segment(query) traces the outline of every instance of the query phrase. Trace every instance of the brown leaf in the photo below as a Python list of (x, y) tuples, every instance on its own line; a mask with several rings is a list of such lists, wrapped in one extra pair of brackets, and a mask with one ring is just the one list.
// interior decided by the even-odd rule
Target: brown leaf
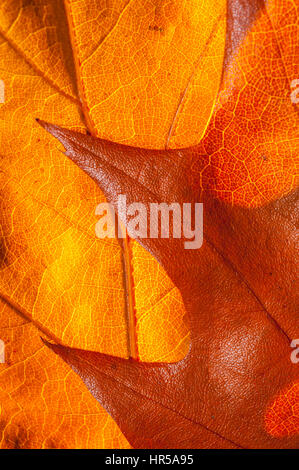
[[(299, 378), (298, 366), (290, 361), (290, 340), (299, 335), (294, 284), (296, 277), (296, 236), (295, 219), (298, 215), (297, 193), (293, 193), (264, 207), (252, 209), (231, 206), (220, 201), (208, 193), (201, 194), (200, 188), (194, 184), (193, 163), (198, 159), (196, 147), (182, 150), (157, 151), (128, 147), (81, 134), (40, 121), (41, 125), (59, 140), (66, 148), (66, 155), (98, 183), (116, 210), (118, 196), (125, 193), (128, 204), (141, 201), (149, 209), (149, 204), (155, 202), (193, 202), (201, 200), (204, 204), (204, 244), (199, 250), (185, 250), (183, 239), (141, 238), (137, 239), (161, 264), (180, 291), (190, 320), (191, 346), (187, 356), (176, 364), (153, 364), (121, 359), (97, 353), (48, 344), (51, 349), (62, 357), (81, 377), (91, 392), (110, 413), (134, 447), (167, 448), (205, 447), (288, 448), (299, 445), (298, 437), (278, 438), (266, 432), (265, 416), (268, 403), (280, 392)], [(118, 214), (124, 223), (128, 223), (125, 212)]]

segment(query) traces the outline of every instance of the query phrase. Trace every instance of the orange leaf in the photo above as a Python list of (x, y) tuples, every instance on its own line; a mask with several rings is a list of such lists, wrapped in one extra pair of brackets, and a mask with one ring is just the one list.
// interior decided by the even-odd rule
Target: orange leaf
[[(31, 323), (24, 335), (37, 346), (37, 329), (68, 346), (124, 357), (134, 356), (142, 360), (173, 361), (181, 359), (188, 350), (188, 323), (179, 290), (156, 260), (135, 242), (126, 239), (123, 246), (114, 240), (103, 241), (95, 238), (95, 207), (106, 198), (91, 180), (72, 163), (61, 157), (60, 148), (33, 122), (36, 116), (76, 131), (87, 132), (115, 141), (153, 148), (175, 148), (198, 144), (202, 154), (193, 169), (200, 187), (213, 191), (220, 198), (246, 206), (263, 204), (295, 188), (295, 165), (298, 152), (298, 109), (289, 100), (291, 81), (299, 77), (297, 40), (298, 30), (298, 10), (291, 0), (270, 0), (264, 9), (264, 1), (218, 0), (176, 0), (162, 1), (124, 0), (34, 1), (5, 0), (0, 4), (0, 77), (5, 87), (5, 103), (0, 104), (0, 209), (1, 217), (0, 244), (1, 262), (0, 295), (5, 304), (5, 318), (0, 325), (0, 338), (8, 338), (7, 321), (17, 313)], [(20, 410), (18, 426), (26, 429), (25, 419), (35, 419), (36, 426), (29, 439), (22, 438), (20, 447), (51, 446), (52, 416), (57, 410), (48, 392), (42, 399), (48, 414), (29, 407), (21, 394), (16, 401)], [(58, 431), (54, 446), (99, 447), (113, 445), (127, 446), (126, 440), (109, 441), (108, 435), (117, 436), (116, 427), (93, 399), (93, 414), (100, 413), (109, 424), (97, 433), (97, 441), (72, 441), (70, 426), (66, 442)], [(14, 432), (6, 427), (14, 411), (3, 399), (1, 429), (5, 428), (4, 447), (19, 441)], [(5, 384), (16, 380), (14, 365), (26, 361), (25, 355), (9, 357), (10, 366), (0, 364), (0, 372), (5, 368)], [(38, 395), (41, 391), (28, 381), (28, 396)], [(58, 376), (63, 380), (65, 367), (60, 360)], [(46, 363), (56, 360), (48, 351)], [(61, 404), (67, 401), (62, 392)]]
[(1, 365), (1, 377), (0, 394), (1, 412), (0, 441), (2, 449), (13, 448), (96, 448), (101, 447), (112, 448), (117, 447), (125, 448), (129, 446), (116, 425), (109, 416), (93, 398), (79, 379), (61, 360), (57, 360), (40, 341), (40, 333), (31, 322), (20, 316), (19, 312), (9, 307), (5, 302), (1, 301), (0, 306), (1, 337), (5, 344), (6, 363)]

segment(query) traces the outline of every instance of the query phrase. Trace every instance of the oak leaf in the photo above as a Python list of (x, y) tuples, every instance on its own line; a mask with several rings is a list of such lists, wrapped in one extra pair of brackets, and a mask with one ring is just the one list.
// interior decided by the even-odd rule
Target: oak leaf
[[(286, 387), (299, 380), (299, 367), (290, 360), (290, 342), (299, 334), (297, 297), (294, 287), (296, 279), (296, 223), (298, 219), (298, 198), (296, 192), (261, 208), (243, 208), (229, 205), (208, 194), (202, 194), (192, 170), (194, 163), (198, 160), (197, 147), (177, 150), (148, 150), (125, 146), (77, 133), (39, 120), (41, 125), (63, 144), (67, 156), (99, 184), (114, 207), (123, 223), (127, 225), (130, 219), (125, 210), (118, 205), (118, 196), (126, 195), (128, 205), (137, 202), (143, 202), (148, 215), (152, 203), (181, 204), (203, 200), (205, 215), (204, 245), (199, 249), (186, 249), (183, 238), (137, 237), (137, 241), (155, 257), (180, 291), (190, 320), (191, 343), (189, 352), (184, 359), (173, 364), (143, 363), (47, 343), (49, 347), (67, 362), (81, 377), (93, 395), (110, 412), (133, 447), (154, 448), (291, 448), (299, 446), (299, 438), (290, 436), (278, 439), (266, 431), (265, 414), (268, 403)], [(291, 398), (293, 404), (298, 403), (298, 393)]]

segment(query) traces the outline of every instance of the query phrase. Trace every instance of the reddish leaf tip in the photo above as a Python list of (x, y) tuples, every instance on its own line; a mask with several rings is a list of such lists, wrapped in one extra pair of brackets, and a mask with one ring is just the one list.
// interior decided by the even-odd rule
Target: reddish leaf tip
[(36, 122), (40, 125), (46, 130), (52, 134), (54, 135), (54, 131), (60, 128), (57, 126), (48, 122), (42, 120), (38, 118), (35, 118)]
[(57, 354), (58, 354), (58, 353), (57, 349), (62, 346), (59, 346), (61, 345), (51, 343), (44, 338), (42, 337), (40, 337), (41, 340), (43, 344), (49, 348), (50, 349)]
[[(69, 139), (67, 139), (68, 130), (63, 128), (59, 126), (42, 120), (37, 118), (36, 122), (54, 137), (59, 140), (64, 147), (66, 147), (67, 143), (69, 142)], [(64, 151), (62, 153), (65, 155)]]
[(69, 360), (70, 357), (72, 357), (72, 353), (74, 350), (66, 346), (60, 345), (62, 344), (52, 343), (41, 337), (40, 337), (43, 344), (57, 355), (66, 362), (72, 367), (72, 361)]

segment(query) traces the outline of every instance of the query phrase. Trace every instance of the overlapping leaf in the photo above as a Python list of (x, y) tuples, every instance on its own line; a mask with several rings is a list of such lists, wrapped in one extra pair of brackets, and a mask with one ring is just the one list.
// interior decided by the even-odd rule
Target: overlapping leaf
[[(62, 2), (41, 0), (34, 2), (9, 0), (2, 2), (0, 9), (0, 78), (4, 80), (6, 100), (0, 107), (1, 177), (1, 265), (0, 293), (5, 303), (2, 337), (8, 341), (14, 330), (11, 307), (33, 323), (23, 335), (34, 339), (37, 327), (51, 338), (66, 345), (126, 357), (133, 352), (143, 360), (173, 361), (182, 358), (187, 349), (187, 328), (182, 301), (176, 288), (156, 261), (134, 242), (121, 247), (116, 241), (103, 242), (94, 238), (95, 206), (105, 198), (93, 182), (71, 163), (62, 157), (55, 143), (33, 122), (36, 116), (83, 133), (87, 126), (92, 133), (110, 140), (155, 148), (180, 147), (200, 143), (199, 156), (192, 169), (195, 183), (214, 192), (218, 198), (243, 205), (261, 205), (295, 188), (295, 168), (298, 152), (298, 111), (290, 99), (290, 82), (298, 76), (298, 7), (293, 1), (242, 2), (194, 1), (145, 2), (141, 1), (106, 2), (91, 0)], [(88, 416), (96, 415), (97, 435), (87, 442), (83, 430), (76, 442), (71, 439), (72, 419), (64, 440), (53, 415), (58, 416), (50, 391), (44, 394), (26, 371), (26, 388), (17, 386), (15, 363), (26, 363), (21, 339), (15, 346), (17, 355), (10, 357), (15, 339), (8, 349), (9, 358), (2, 384), (15, 383), (13, 407), (2, 402), (2, 447), (66, 446), (87, 447), (127, 445), (111, 421), (91, 397), (90, 408), (78, 411), (89, 433), (94, 434)], [(66, 374), (82, 396), (86, 393), (83, 385), (59, 362), (59, 381), (67, 383)], [(16, 429), (26, 429), (26, 420), (36, 419), (36, 426), (29, 437), (16, 438)], [(42, 396), (42, 406), (37, 410), (30, 401), (31, 396)], [(55, 356), (43, 348), (42, 353), (51, 366)], [(31, 373), (44, 375), (42, 367), (33, 362)], [(12, 413), (15, 428), (8, 427)], [(69, 391), (60, 400), (72, 399)], [(260, 278), (252, 273), (251, 283)], [(226, 48), (224, 52), (225, 30), (227, 23)], [(221, 90), (215, 102), (221, 78)]]

